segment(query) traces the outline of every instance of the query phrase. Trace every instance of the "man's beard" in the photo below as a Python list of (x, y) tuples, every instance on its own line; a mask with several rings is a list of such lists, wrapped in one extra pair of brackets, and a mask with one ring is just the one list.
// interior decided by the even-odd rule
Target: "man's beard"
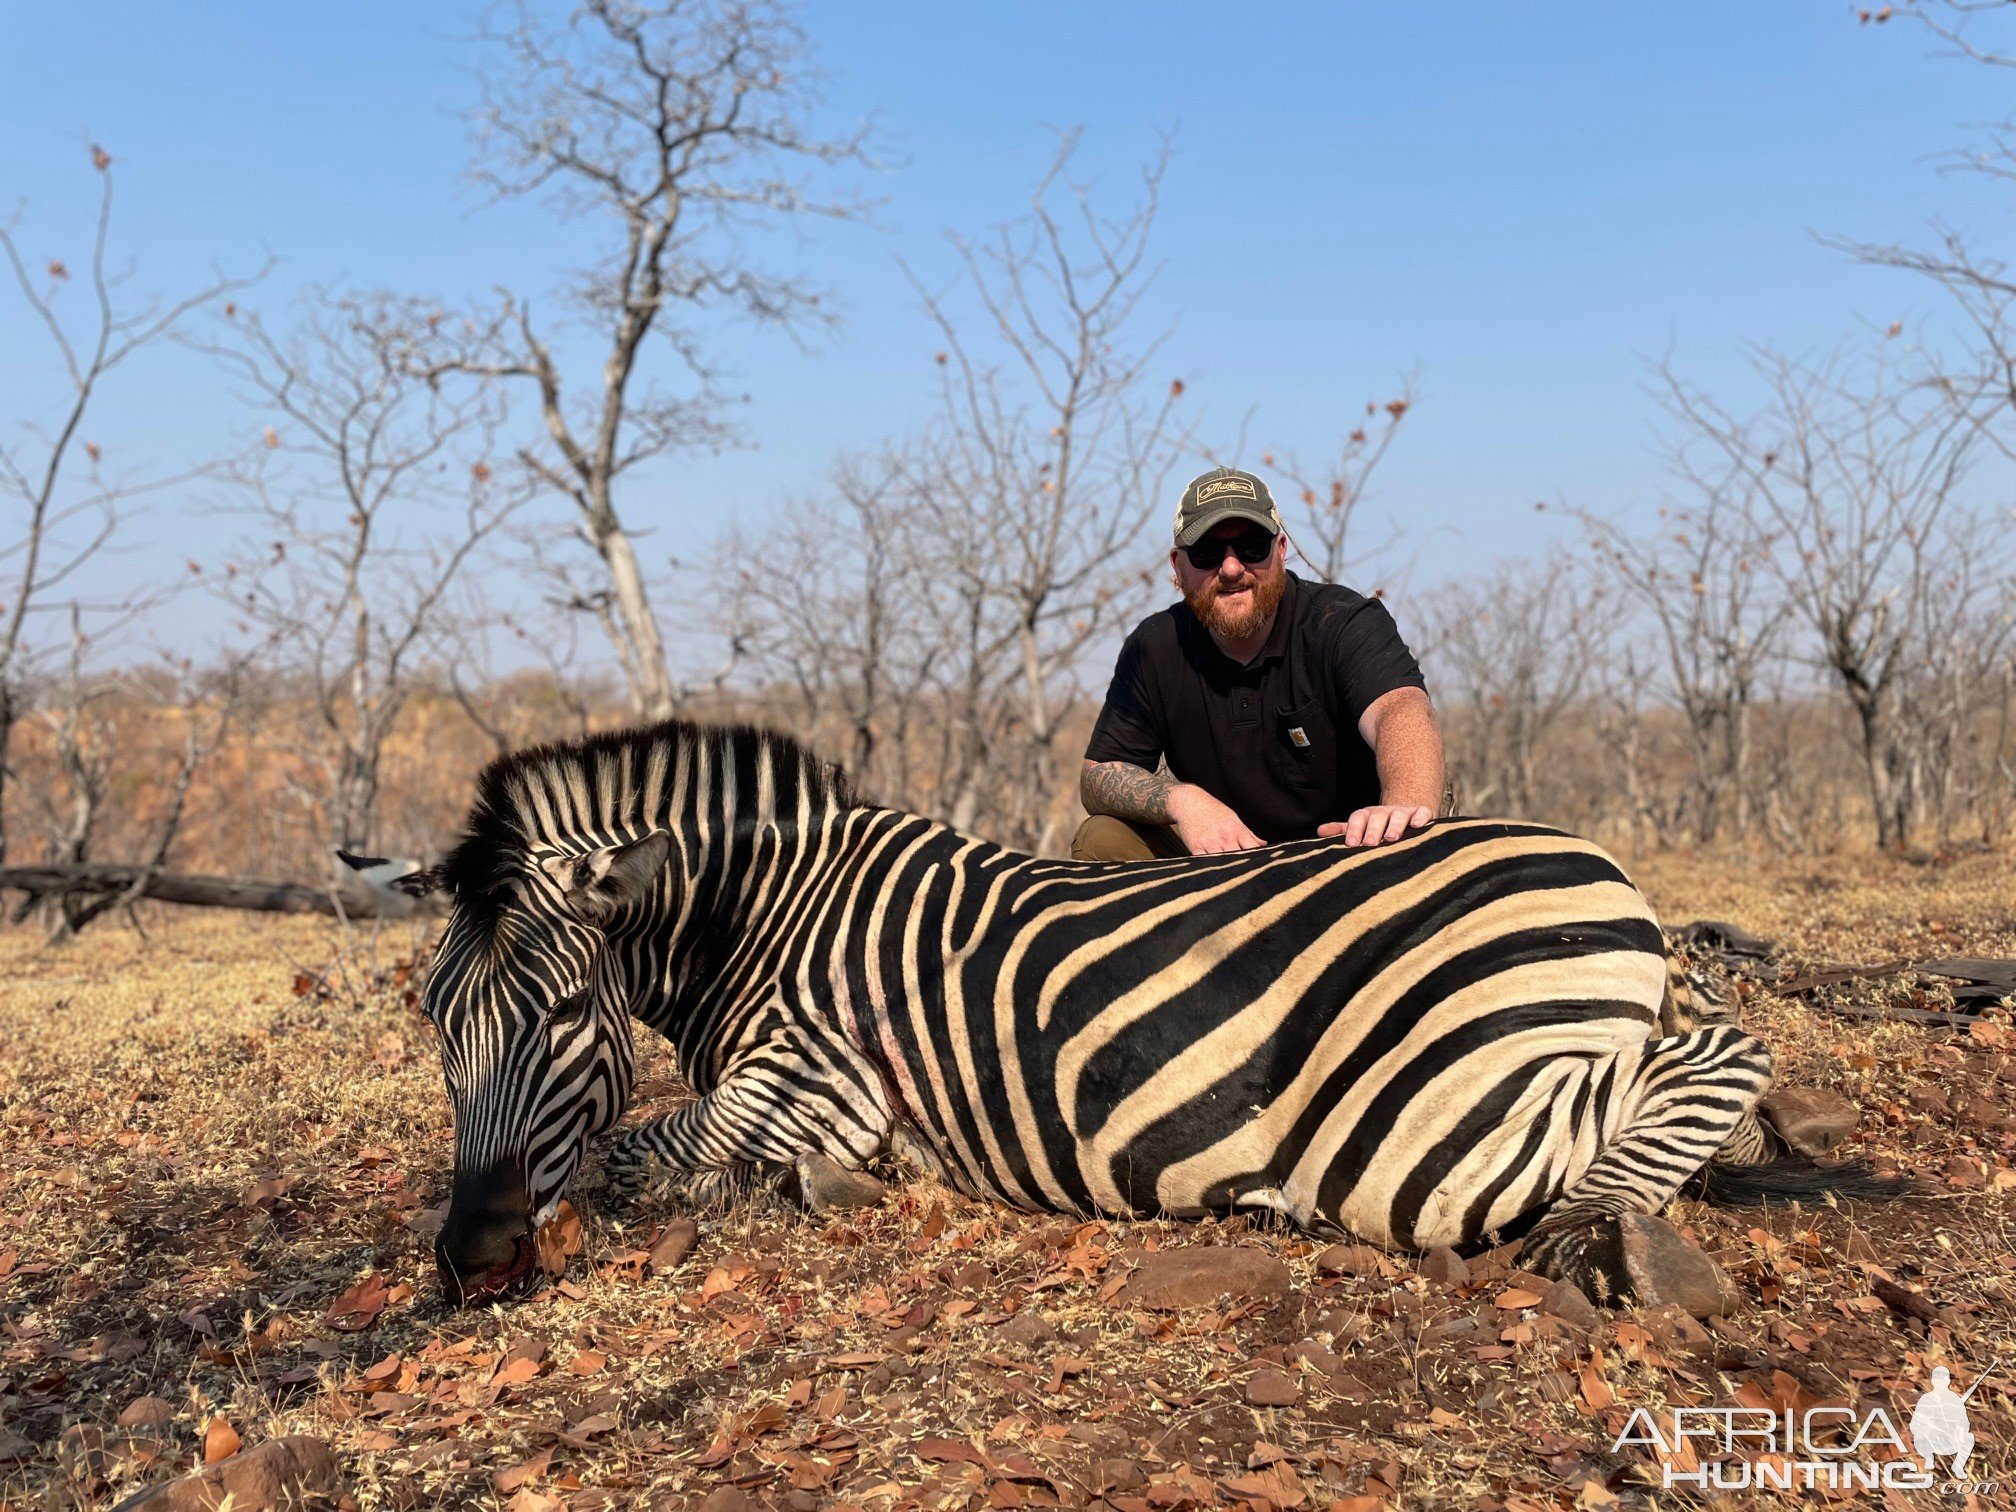
[(1285, 592), (1286, 572), (1248, 575), (1252, 591), (1245, 607), (1230, 607), (1220, 603), (1221, 581), (1216, 575), (1185, 596), (1186, 604), (1204, 625), (1222, 639), (1236, 641), (1249, 637), (1267, 623), (1278, 607)]

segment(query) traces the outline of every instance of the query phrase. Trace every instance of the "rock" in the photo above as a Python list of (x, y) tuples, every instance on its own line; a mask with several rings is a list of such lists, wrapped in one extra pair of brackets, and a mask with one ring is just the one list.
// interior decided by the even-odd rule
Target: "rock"
[(1417, 1267), (1418, 1273), (1433, 1284), (1448, 1288), (1460, 1287), (1468, 1283), (1470, 1276), (1469, 1266), (1452, 1248), (1439, 1247), (1429, 1251)]
[(2008, 1132), (2016, 1122), (2002, 1106), (1978, 1094), (1969, 1094), (1958, 1106), (1957, 1111), (1964, 1124), (1970, 1128), (1994, 1132)]
[(1769, 1092), (1759, 1103), (1759, 1113), (1795, 1151), (1813, 1158), (1824, 1154), (1853, 1132), (1859, 1123), (1859, 1110), (1841, 1094), (1821, 1088), (1789, 1087)]
[(162, 1397), (144, 1395), (134, 1399), (119, 1415), (118, 1422), (121, 1427), (143, 1429), (161, 1429), (171, 1424), (176, 1414), (175, 1405)]
[(958, 1268), (952, 1275), (949, 1283), (954, 1290), (970, 1294), (983, 1291), (993, 1284), (995, 1274), (984, 1262), (972, 1261)]
[(1072, 1441), (1111, 1455), (1125, 1455), (1133, 1443), (1131, 1434), (1122, 1425), (1109, 1421), (1092, 1422), (1080, 1421), (1071, 1424), (1065, 1436)]
[(696, 1221), (687, 1217), (679, 1217), (671, 1220), (652, 1243), (648, 1252), (648, 1263), (655, 1272), (663, 1273), (674, 1269), (689, 1256), (697, 1244), (698, 1232)]
[(310, 1497), (332, 1498), (341, 1490), (335, 1457), (326, 1441), (305, 1435), (292, 1435), (265, 1442), (195, 1474), (148, 1489), (118, 1504), (116, 1512), (215, 1512), (228, 1498), (233, 1512), (269, 1512), (297, 1508)]
[(1329, 1247), (1317, 1255), (1314, 1263), (1320, 1272), (1331, 1275), (1349, 1275), (1359, 1277), (1377, 1276), (1381, 1274), (1381, 1252), (1364, 1244), (1337, 1244)]
[(1643, 1324), (1656, 1341), (1668, 1347), (1695, 1348), (1711, 1344), (1711, 1335), (1694, 1316), (1678, 1305), (1666, 1304), (1642, 1312)]
[(1145, 1484), (1146, 1477), (1141, 1467), (1132, 1459), (1108, 1457), (1099, 1460), (1094, 1464), (1091, 1489), (1102, 1495), (1115, 1491), (1129, 1492)]
[(1576, 1327), (1587, 1330), (1595, 1327), (1600, 1316), (1593, 1302), (1573, 1283), (1564, 1280), (1553, 1283), (1543, 1295), (1542, 1310)]
[(1980, 1162), (1972, 1157), (1957, 1154), (1950, 1158), (1944, 1169), (1945, 1182), (1951, 1186), (1967, 1189), (1977, 1189), (1986, 1185)]
[(1306, 1365), (1328, 1376), (1342, 1369), (1342, 1360), (1331, 1350), (1313, 1339), (1290, 1345), (1285, 1352), (1285, 1359), (1288, 1364), (1298, 1366)]
[(1580, 1384), (1577, 1376), (1565, 1370), (1547, 1370), (1539, 1373), (1534, 1383), (1543, 1398), (1552, 1402), (1565, 1403), (1574, 1401), (1579, 1394)]
[(1638, 1306), (1650, 1308), (1672, 1303), (1697, 1318), (1734, 1312), (1743, 1298), (1731, 1279), (1708, 1255), (1685, 1239), (1673, 1226), (1653, 1216), (1626, 1213), (1618, 1218), (1624, 1262)]
[(77, 1423), (63, 1429), (58, 1439), (57, 1450), (58, 1459), (66, 1473), (75, 1479), (104, 1475), (111, 1464), (119, 1458), (125, 1446), (124, 1441), (107, 1435), (103, 1429), (91, 1424)]
[(1038, 1348), (1056, 1341), (1058, 1337), (1056, 1329), (1039, 1314), (1024, 1310), (999, 1326), (997, 1333), (1006, 1341), (1030, 1349)]
[(1950, 1103), (1944, 1093), (1932, 1086), (1921, 1086), (1912, 1089), (1906, 1099), (1910, 1106), (1919, 1111), (1935, 1117), (1945, 1117), (1951, 1113)]
[(1480, 1320), (1474, 1315), (1463, 1315), (1438, 1320), (1424, 1328), (1421, 1334), (1421, 1341), (1424, 1346), (1435, 1345), (1476, 1332), (1480, 1326)]
[(1300, 1385), (1283, 1371), (1272, 1367), (1267, 1367), (1255, 1372), (1246, 1382), (1245, 1395), (1247, 1402), (1252, 1406), (1277, 1408), (1293, 1406), (1299, 1402), (1301, 1394)]
[(1124, 1303), (1162, 1312), (1210, 1306), (1225, 1298), (1240, 1302), (1257, 1300), (1278, 1301), (1288, 1296), (1292, 1276), (1283, 1263), (1261, 1250), (1241, 1247), (1194, 1246), (1145, 1254), (1118, 1297)]

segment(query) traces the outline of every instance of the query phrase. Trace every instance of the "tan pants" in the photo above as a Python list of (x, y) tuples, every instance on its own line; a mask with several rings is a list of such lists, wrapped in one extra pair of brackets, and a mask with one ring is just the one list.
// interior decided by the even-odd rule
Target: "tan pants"
[(1073, 860), (1104, 862), (1128, 862), (1187, 856), (1188, 852), (1171, 827), (1133, 824), (1115, 817), (1101, 814), (1088, 817), (1074, 836), (1070, 852)]

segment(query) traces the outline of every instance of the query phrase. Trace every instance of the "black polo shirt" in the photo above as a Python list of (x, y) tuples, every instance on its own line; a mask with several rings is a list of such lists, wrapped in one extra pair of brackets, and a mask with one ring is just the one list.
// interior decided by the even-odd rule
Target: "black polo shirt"
[(1357, 729), (1362, 714), (1378, 698), (1398, 687), (1426, 688), (1420, 669), (1383, 604), (1339, 585), (1308, 583), (1291, 573), (1273, 625), (1260, 655), (1243, 667), (1224, 654), (1188, 606), (1180, 602), (1144, 621), (1126, 640), (1085, 756), (1092, 762), (1124, 761), (1153, 771), (1164, 756), (1175, 779), (1197, 785), (1229, 805), (1253, 833), (1268, 842), (1312, 836), (1319, 825), (1381, 800), (1375, 758)]

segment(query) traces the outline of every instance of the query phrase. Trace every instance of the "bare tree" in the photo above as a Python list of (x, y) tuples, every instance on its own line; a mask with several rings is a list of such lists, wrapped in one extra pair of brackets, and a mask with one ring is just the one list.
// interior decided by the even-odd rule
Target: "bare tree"
[(263, 436), (231, 478), (257, 531), (253, 559), (228, 573), (221, 587), (231, 603), (266, 632), (299, 677), (312, 717), (311, 735), (287, 744), (305, 775), (301, 792), (322, 843), (354, 852), (371, 848), (384, 749), (414, 687), (415, 661), (437, 632), (457, 575), (523, 499), (523, 490), (495, 477), (490, 460), (503, 417), (490, 389), (478, 385), (447, 393), (406, 373), (397, 358), (426, 316), (393, 299), (319, 291), (309, 294), (291, 331), (275, 336), (257, 315), (236, 315), (227, 338), (202, 344), (241, 382), (244, 397), (266, 420)]
[[(581, 596), (607, 630), (640, 717), (666, 718), (680, 701), (633, 531), (635, 511), (619, 503), (624, 484), (641, 465), (687, 448), (720, 445), (733, 436), (719, 373), (704, 353), (703, 323), (719, 311), (792, 331), (827, 319), (827, 302), (815, 286), (752, 265), (745, 232), (811, 216), (852, 216), (858, 202), (813, 192), (811, 173), (864, 157), (864, 133), (821, 137), (805, 124), (820, 102), (804, 38), (787, 7), (769, 0), (675, 0), (659, 5), (583, 0), (563, 27), (548, 26), (528, 4), (505, 9), (507, 24), (481, 32), (489, 54), (477, 126), (477, 180), (497, 199), (541, 194), (565, 220), (591, 218), (608, 233), (601, 259), (575, 276), (569, 302), (578, 339), (563, 345), (525, 296), (512, 293), (472, 337), (415, 342), (410, 365), (438, 379), (454, 372), (510, 378), (535, 388), (547, 440), (521, 455), (541, 483), (570, 500), (606, 582)], [(684, 386), (662, 386), (644, 373), (652, 349), (669, 354)], [(601, 356), (593, 368), (570, 370), (564, 352), (597, 345)]]
[[(48, 729), (54, 770), (52, 789), (28, 788), (44, 815), (48, 838), (45, 867), (67, 879), (65, 885), (26, 893), (14, 914), (17, 920), (39, 905), (48, 914), (51, 943), (72, 936), (108, 911), (124, 908), (137, 925), (133, 906), (164, 873), (186, 817), (190, 793), (201, 768), (221, 745), (239, 712), (250, 655), (226, 651), (215, 668), (199, 672), (189, 658), (164, 660), (165, 674), (91, 673), (81, 614), (72, 614), (72, 647), (60, 697), (48, 698), (38, 712)], [(129, 770), (121, 781), (129, 806), (139, 788), (159, 785), (155, 811), (139, 836), (138, 857), (115, 885), (77, 885), (99, 874), (96, 846), (115, 776), (142, 758), (122, 742), (122, 720), (126, 729), (154, 720), (179, 724), (181, 738), (170, 770), (155, 766), (143, 775)], [(118, 817), (137, 823), (140, 815), (129, 810)]]
[(1753, 491), (1785, 549), (1770, 556), (1795, 612), (1816, 640), (1818, 661), (1855, 710), (1879, 844), (1898, 848), (1908, 840), (1920, 796), (1901, 692), (1921, 645), (1926, 596), (1938, 590), (1942, 528), (1972, 458), (1978, 431), (1933, 386), (1894, 384), (1880, 350), (1860, 366), (1840, 353), (1810, 364), (1763, 352), (1755, 363), (1770, 397), (1762, 412), (1744, 420), (1669, 374), (1666, 405), (1699, 444), (1717, 452), (1732, 484)]
[(944, 797), (917, 742), (932, 725), (935, 672), (950, 643), (946, 628), (931, 612), (927, 577), (938, 548), (913, 500), (912, 457), (893, 445), (878, 454), (843, 457), (833, 470), (831, 495), (789, 505), (757, 546), (733, 532), (723, 558), (744, 562), (729, 592), (722, 627), (743, 638), (766, 688), (789, 700), (793, 725), (846, 757), (849, 773), (862, 789), (934, 810)]
[(1589, 692), (1592, 670), (1599, 664), (1614, 617), (1614, 602), (1576, 560), (1557, 554), (1545, 560), (1504, 563), (1476, 578), (1452, 580), (1421, 596), (1418, 603), (1424, 629), (1424, 659), (1454, 726), (1451, 748), (1461, 805), (1466, 812), (1549, 818), (1543, 772), (1546, 756), (1568, 712)]
[(1778, 535), (1753, 482), (1723, 456), (1701, 457), (1698, 436), (1681, 433), (1669, 450), (1669, 466), (1685, 492), (1659, 508), (1657, 527), (1647, 530), (1629, 522), (1578, 512), (1596, 558), (1620, 593), (1642, 613), (1657, 637), (1659, 686), (1684, 717), (1692, 782), (1692, 828), (1697, 842), (1711, 844), (1728, 827), (1737, 837), (1748, 833), (1753, 817), (1752, 747), (1755, 713), (1764, 670), (1780, 652), (1792, 606), (1773, 564)]
[(1913, 653), (1900, 674), (1898, 726), (1910, 770), (1910, 786), (1922, 802), (1940, 843), (1952, 843), (1963, 814), (1977, 816), (1982, 839), (1993, 842), (1999, 808), (1996, 792), (2007, 783), (2006, 762), (2016, 635), (2016, 574), (1999, 538), (2007, 526), (1959, 515), (1943, 522), (1926, 554), (1926, 587), (1908, 606), (1915, 618), (1910, 633)]
[(1391, 400), (1370, 401), (1320, 467), (1306, 464), (1292, 450), (1279, 460), (1273, 452), (1262, 455), (1262, 466), (1278, 469), (1288, 486), (1277, 490), (1277, 501), (1286, 502), (1285, 522), (1296, 551), (1321, 582), (1351, 582), (1363, 591), (1379, 596), (1395, 587), (1405, 568), (1392, 556), (1407, 534), (1390, 519), (1376, 540), (1367, 543), (1363, 510), (1371, 495), (1372, 481), (1415, 403), (1415, 381), (1409, 377)]
[(1067, 712), (1082, 700), (1081, 665), (1086, 648), (1109, 633), (1161, 575), (1160, 553), (1142, 542), (1145, 526), (1168, 499), (1167, 481), (1186, 443), (1175, 417), (1184, 385), (1148, 377), (1162, 337), (1137, 335), (1141, 301), (1154, 281), (1147, 256), (1168, 149), (1146, 167), (1137, 203), (1116, 217), (1100, 209), (1090, 186), (1066, 181), (1078, 137), (1069, 133), (1036, 187), (1027, 217), (997, 228), (984, 243), (952, 238), (963, 269), (963, 307), (950, 290), (923, 294), (941, 334), (941, 417), (912, 449), (911, 495), (935, 549), (923, 590), (950, 643), (936, 665), (947, 721), (945, 812), (955, 825), (972, 825), (991, 804), (996, 832), (1037, 849), (1052, 847), (1067, 815), (1054, 800), (1071, 791), (1059, 742)]
[[(0, 497), (10, 501), (15, 517), (0, 538), (0, 566), (7, 583), (0, 591), (0, 865), (6, 862), (9, 836), (4, 799), (12, 732), (23, 712), (22, 692), (36, 648), (30, 634), (36, 618), (48, 609), (72, 609), (77, 601), (56, 598), (108, 544), (120, 524), (122, 504), (193, 476), (104, 472), (102, 449), (84, 433), (105, 380), (137, 354), (165, 340), (195, 309), (220, 301), (257, 279), (218, 278), (181, 297), (134, 297), (131, 268), (115, 267), (110, 248), (114, 202), (110, 155), (94, 144), (89, 158), (100, 179), (99, 208), (82, 280), (89, 313), (73, 318), (61, 296), (78, 280), (65, 258), (46, 258), (38, 275), (19, 243), (19, 214), (0, 222), (0, 245), (29, 314), (45, 332), (62, 372), (63, 394), (48, 425), (26, 425), (20, 437), (0, 440)], [(84, 477), (77, 478), (79, 451), (85, 456)]]

